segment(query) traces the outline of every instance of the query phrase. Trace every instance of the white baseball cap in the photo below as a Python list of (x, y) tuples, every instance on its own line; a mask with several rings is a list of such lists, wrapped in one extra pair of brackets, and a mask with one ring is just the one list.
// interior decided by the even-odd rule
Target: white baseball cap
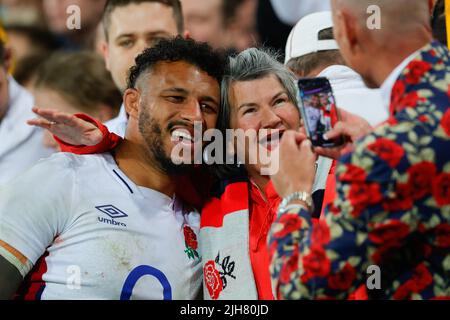
[(292, 30), (286, 44), (286, 50), (285, 63), (289, 62), (291, 59), (300, 57), (312, 53), (329, 50), (339, 50), (338, 43), (334, 40), (319, 40), (319, 33), (323, 30), (333, 28), (332, 15), (331, 11), (324, 11), (311, 14), (306, 16), (299, 21)]

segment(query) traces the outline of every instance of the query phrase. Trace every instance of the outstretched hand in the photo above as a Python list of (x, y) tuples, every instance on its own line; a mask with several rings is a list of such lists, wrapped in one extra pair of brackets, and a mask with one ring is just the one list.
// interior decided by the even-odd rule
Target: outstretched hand
[(341, 120), (326, 134), (326, 139), (331, 140), (343, 136), (346, 142), (345, 145), (334, 148), (329, 148), (315, 147), (314, 151), (319, 155), (337, 160), (344, 154), (352, 150), (353, 146), (353, 143), (373, 131), (373, 129), (369, 123), (365, 119), (346, 111), (340, 109)]
[(31, 110), (41, 118), (39, 118), (28, 120), (26, 124), (39, 127), (46, 129), (63, 141), (72, 145), (77, 145), (94, 146), (101, 142), (103, 137), (102, 132), (95, 125), (70, 114), (49, 109), (42, 109), (35, 107)]
[(312, 149), (311, 143), (303, 133), (291, 131), (287, 131), (283, 136), (279, 146), (279, 170), (270, 177), (276, 190), (281, 197), (285, 197), (295, 192), (299, 192), (303, 191), (311, 193), (315, 175), (315, 163), (317, 158)]

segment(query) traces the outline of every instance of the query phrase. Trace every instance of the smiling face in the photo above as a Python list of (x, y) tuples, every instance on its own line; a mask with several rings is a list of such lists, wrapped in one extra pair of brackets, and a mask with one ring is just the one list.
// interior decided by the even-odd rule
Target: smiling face
[[(280, 139), (285, 130), (298, 130), (300, 126), (300, 115), (297, 107), (289, 99), (287, 91), (275, 75), (270, 75), (255, 80), (234, 82), (231, 87), (230, 93), (231, 119), (230, 124), (232, 129), (242, 129), (246, 132), (253, 130), (257, 133), (255, 141), (247, 143), (243, 146), (238, 145), (236, 146), (238, 154), (245, 154), (247, 160), (250, 155), (254, 151), (251, 146), (263, 147), (265, 152), (274, 150), (278, 146), (279, 140), (273, 135), (277, 132)], [(260, 174), (263, 165), (259, 156), (256, 164), (247, 164), (246, 168), (250, 175), (255, 174)], [(238, 150), (243, 147), (246, 150)], [(260, 132), (261, 129), (267, 129), (262, 131)]]
[[(183, 144), (183, 150), (190, 150), (192, 159), (194, 158), (194, 143), (202, 143), (202, 132), (195, 133), (199, 140), (194, 141), (194, 123), (201, 123), (203, 132), (209, 129), (215, 128), (219, 109), (220, 93), (218, 81), (194, 65), (181, 61), (176, 62), (161, 62), (152, 67), (151, 71), (141, 76), (137, 83), (137, 89), (128, 89), (125, 94), (125, 103), (127, 110), (130, 114), (130, 121), (137, 121), (137, 126), (142, 143), (148, 150), (150, 158), (160, 169), (169, 174), (184, 173), (186, 166), (173, 164), (171, 156), (174, 148), (179, 144)], [(201, 151), (201, 147), (195, 150)]]
[(107, 68), (111, 73), (114, 81), (118, 88), (123, 92), (125, 91), (128, 71), (134, 65), (136, 56), (143, 52), (144, 49), (153, 46), (159, 39), (173, 37), (178, 34), (177, 27), (172, 8), (163, 4), (157, 2), (153, 3), (149, 3), (132, 4), (125, 6), (116, 8), (111, 14), (108, 32), (108, 43), (104, 44), (104, 52)]

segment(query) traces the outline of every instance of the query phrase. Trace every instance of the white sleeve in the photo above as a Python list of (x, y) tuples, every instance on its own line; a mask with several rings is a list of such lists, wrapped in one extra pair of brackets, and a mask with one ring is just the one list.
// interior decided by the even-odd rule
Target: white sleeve
[(330, 10), (330, 5), (329, 0), (271, 0), (272, 7), (280, 20), (284, 23), (292, 26), (296, 24), (300, 19), (309, 14), (316, 12), (322, 11), (326, 11)]
[(54, 238), (63, 232), (70, 222), (72, 215), (72, 196), (75, 185), (75, 175), (71, 165), (71, 157), (63, 154), (58, 154), (42, 161), (6, 185), (0, 188), (0, 255), (16, 266), (24, 277), (31, 269), (31, 268), (53, 242)]

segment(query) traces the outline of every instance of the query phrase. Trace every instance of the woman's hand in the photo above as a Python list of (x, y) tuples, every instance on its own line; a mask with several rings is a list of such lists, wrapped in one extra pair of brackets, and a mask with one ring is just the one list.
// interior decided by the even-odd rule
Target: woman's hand
[(77, 145), (94, 146), (101, 142), (103, 138), (103, 133), (95, 125), (91, 123), (76, 117), (74, 115), (49, 109), (41, 109), (36, 107), (32, 109), (35, 114), (42, 117), (26, 121), (28, 124), (46, 129), (63, 141), (72, 145)]
[(283, 136), (279, 148), (279, 169), (271, 178), (276, 191), (280, 197), (285, 197), (295, 192), (303, 192), (311, 193), (315, 175), (315, 163), (317, 158), (315, 154), (312, 150), (311, 142), (308, 140), (305, 134), (293, 131), (287, 131)]
[(331, 140), (343, 136), (346, 143), (342, 146), (334, 148), (329, 148), (315, 147), (314, 151), (319, 155), (337, 160), (344, 154), (352, 150), (354, 141), (355, 142), (373, 131), (373, 129), (369, 123), (364, 119), (356, 115), (340, 109), (341, 120), (337, 122), (333, 129), (326, 133), (326, 139)]

